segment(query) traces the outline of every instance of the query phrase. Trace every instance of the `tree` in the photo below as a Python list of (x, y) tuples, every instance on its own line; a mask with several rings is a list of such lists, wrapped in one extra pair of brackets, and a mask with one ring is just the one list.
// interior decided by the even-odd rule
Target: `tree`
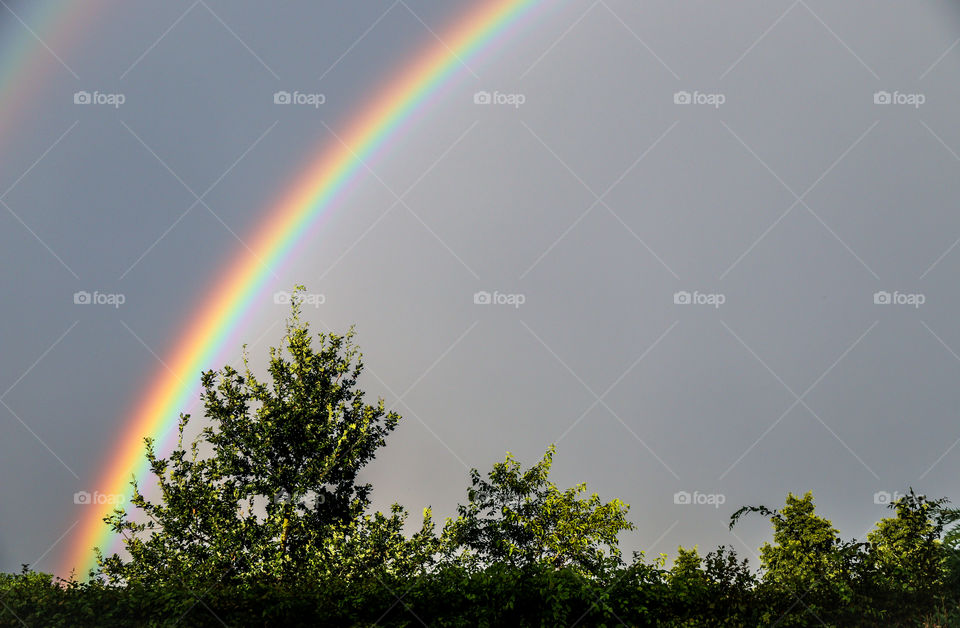
[(716, 586), (720, 596), (733, 599), (740, 600), (746, 597), (755, 584), (755, 578), (749, 567), (747, 559), (739, 560), (735, 550), (731, 547), (720, 546), (715, 550), (708, 553), (704, 559), (704, 572), (707, 579)]
[(764, 543), (760, 549), (760, 557), (764, 580), (803, 591), (815, 587), (820, 583), (835, 579), (841, 566), (838, 561), (841, 544), (838, 532), (832, 525), (830, 521), (815, 514), (812, 492), (807, 492), (802, 498), (788, 493), (785, 507), (779, 511), (771, 511), (763, 506), (755, 507), (749, 506), (739, 509), (731, 518), (731, 528), (745, 512), (756, 512), (770, 517), (774, 532), (773, 536), (774, 544)]
[[(183, 438), (191, 416), (181, 414), (178, 445), (169, 458), (158, 458), (152, 439), (145, 439), (147, 461), (160, 490), (160, 502), (148, 501), (133, 478), (133, 505), (142, 512), (141, 521), (132, 521), (121, 508), (104, 520), (123, 536), (130, 558), (97, 555), (100, 572), (113, 581), (156, 582), (261, 577), (287, 579), (324, 575), (347, 577), (364, 568), (409, 570), (401, 527), (407, 514), (396, 505), (389, 516), (364, 517), (372, 486), (358, 483), (358, 472), (371, 461), (401, 417), (385, 410), (382, 398), (374, 405), (365, 404), (364, 393), (355, 386), (364, 366), (351, 329), (346, 335), (318, 333), (319, 347), (315, 348), (308, 324), (300, 319), (300, 296), (304, 288), (298, 285), (284, 339), (285, 351), (271, 348), (268, 371), (272, 382), (263, 382), (251, 372), (244, 346), (244, 374), (229, 367), (201, 374), (206, 424), (187, 452)], [(413, 556), (420, 557), (433, 553), (426, 540), (434, 535), (428, 510)]]
[(703, 561), (696, 546), (688, 550), (680, 546), (672, 567), (665, 575), (673, 596), (677, 601), (678, 609), (686, 616), (702, 613), (706, 601), (711, 593), (708, 579), (702, 568)]
[(688, 550), (680, 546), (672, 568), (665, 574), (678, 615), (694, 624), (706, 617), (710, 618), (740, 616), (749, 611), (751, 593), (755, 582), (746, 560), (740, 561), (732, 548), (721, 547), (701, 558), (696, 546)]
[(672, 567), (668, 573), (668, 577), (673, 585), (684, 584), (703, 587), (707, 584), (707, 577), (701, 567), (704, 560), (699, 555), (697, 545), (688, 550), (679, 545), (677, 556)]
[(907, 494), (887, 506), (896, 512), (896, 517), (882, 519), (868, 535), (869, 553), (869, 562), (876, 587), (897, 595), (915, 598), (914, 603), (929, 603), (943, 583), (942, 565), (946, 551), (940, 539), (944, 526), (943, 504), (945, 500), (929, 500), (925, 496), (916, 494), (911, 487)]
[(454, 520), (448, 520), (443, 534), (448, 556), (456, 554), (458, 559), (469, 564), (487, 565), (501, 561), (515, 567), (544, 564), (557, 568), (569, 567), (584, 573), (597, 573), (607, 566), (621, 562), (617, 536), (620, 532), (634, 528), (625, 518), (629, 507), (617, 498), (603, 505), (596, 493), (584, 499), (585, 483), (561, 491), (548, 478), (556, 447), (551, 445), (538, 463), (525, 471), (509, 451), (504, 462), (495, 464), (486, 481), (475, 468), (470, 471), (471, 485), (467, 492), (468, 503), (458, 507), (459, 516)]
[(811, 622), (823, 622), (833, 613), (849, 607), (857, 594), (856, 586), (863, 559), (862, 544), (853, 541), (841, 542), (838, 532), (828, 520), (816, 514), (812, 493), (808, 491), (802, 498), (788, 493), (785, 506), (780, 511), (772, 511), (763, 506), (744, 506), (731, 516), (731, 529), (744, 513), (758, 513), (769, 517), (773, 527), (773, 544), (765, 543), (760, 547), (761, 577), (762, 590), (760, 594), (768, 607), (763, 622), (778, 622), (784, 625), (807, 625)]
[(960, 522), (960, 509), (941, 507), (941, 515), (945, 529), (942, 548), (943, 552), (944, 582), (944, 587), (951, 592), (954, 598), (960, 598)]

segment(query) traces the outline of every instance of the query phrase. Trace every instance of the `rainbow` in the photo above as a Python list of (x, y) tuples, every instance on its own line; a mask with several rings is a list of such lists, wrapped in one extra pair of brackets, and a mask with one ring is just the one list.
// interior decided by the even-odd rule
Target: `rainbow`
[[(86, 23), (99, 13), (106, 0), (93, 0), (83, 3), (60, 0), (33, 3), (16, 6), (11, 0), (5, 0), (5, 6), (0, 4), (0, 41), (4, 42), (0, 56), (0, 145), (6, 145), (17, 130), (21, 129), (24, 115), (35, 101), (40, 89), (50, 82), (49, 77), (59, 71), (68, 76), (71, 72), (58, 61), (55, 54), (64, 54), (86, 29)], [(22, 25), (18, 18), (23, 20), (29, 27)]]
[[(253, 254), (245, 250), (230, 261), (165, 362), (169, 368), (163, 368), (140, 402), (133, 408), (130, 418), (112, 451), (117, 452), (103, 469), (96, 488), (102, 493), (130, 496), (130, 478), (145, 478), (148, 470), (144, 460), (143, 437), (155, 436), (160, 452), (176, 432), (179, 414), (198, 395), (199, 385), (189, 385), (184, 382), (197, 382), (201, 371), (218, 366), (214, 362), (272, 275), (271, 270), (283, 262), (321, 214), (331, 207), (364, 169), (363, 163), (374, 158), (450, 79), (462, 73), (463, 65), (508, 32), (545, 0), (490, 0), (475, 7), (442, 35), (442, 40), (417, 57), (348, 124), (346, 132), (338, 134), (343, 141), (324, 146), (317, 158), (306, 166), (269, 210), (249, 241)], [(77, 529), (58, 574), (66, 574), (75, 567), (82, 578), (94, 564), (93, 547), (105, 549), (114, 541), (113, 534), (101, 520), (111, 512), (112, 505), (92, 505)]]

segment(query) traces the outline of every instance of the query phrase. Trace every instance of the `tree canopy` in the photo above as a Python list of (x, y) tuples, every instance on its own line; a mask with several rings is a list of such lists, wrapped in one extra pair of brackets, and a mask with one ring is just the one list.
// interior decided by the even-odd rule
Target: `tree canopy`
[(357, 481), (359, 471), (372, 460), (401, 419), (397, 413), (385, 411), (383, 399), (368, 405), (356, 383), (363, 370), (362, 356), (355, 343), (352, 329), (345, 335), (318, 333), (315, 342), (308, 323), (302, 320), (299, 299), (293, 298), (282, 349), (269, 349), (269, 381), (262, 381), (251, 371), (245, 349), (243, 374), (230, 367), (202, 373), (205, 426), (187, 449), (183, 435), (192, 417), (181, 414), (178, 446), (167, 459), (157, 457), (152, 439), (145, 439), (147, 460), (160, 491), (160, 502), (147, 499), (135, 479), (132, 503), (146, 520), (136, 522), (120, 509), (107, 520), (114, 531), (124, 535), (129, 560), (116, 554), (99, 559), (101, 572), (117, 581), (200, 580), (265, 576), (288, 580), (333, 573), (349, 579), (359, 569), (409, 568), (402, 564), (433, 548), (420, 542), (432, 536), (431, 513), (425, 510), (422, 532), (408, 542), (401, 533), (407, 512), (396, 504), (389, 514), (367, 515), (372, 487)]
[(585, 573), (598, 573), (608, 566), (621, 564), (617, 535), (635, 527), (625, 518), (630, 507), (618, 499), (603, 504), (596, 493), (584, 498), (585, 482), (562, 491), (548, 478), (556, 448), (551, 445), (539, 462), (526, 471), (509, 451), (504, 462), (495, 464), (485, 480), (476, 469), (471, 470), (471, 487), (467, 490), (468, 503), (459, 507), (459, 516), (448, 523), (445, 530), (448, 547), (453, 551), (462, 551), (459, 559), (486, 564), (501, 562), (520, 567), (538, 563), (546, 563), (556, 568), (569, 567)]

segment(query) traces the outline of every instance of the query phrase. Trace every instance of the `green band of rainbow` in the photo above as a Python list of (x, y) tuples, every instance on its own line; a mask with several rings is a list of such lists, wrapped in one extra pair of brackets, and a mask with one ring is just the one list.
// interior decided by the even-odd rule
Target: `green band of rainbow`
[[(144, 478), (147, 473), (142, 438), (153, 435), (161, 446), (175, 434), (179, 415), (197, 396), (199, 374), (204, 370), (221, 366), (214, 362), (271, 276), (270, 269), (282, 263), (315, 220), (322, 214), (363, 167), (362, 162), (370, 159), (437, 90), (462, 70), (462, 62), (472, 59), (544, 0), (493, 0), (482, 3), (442, 35), (443, 44), (438, 43), (408, 66), (349, 124), (347, 133), (340, 134), (346, 147), (338, 142), (324, 148), (316, 160), (309, 164), (287, 189), (284, 195), (269, 209), (249, 245), (253, 253), (244, 250), (224, 272), (182, 336), (153, 385), (131, 413), (131, 417), (113, 450), (117, 452), (104, 468), (96, 489), (102, 493), (130, 495), (130, 477)], [(107, 549), (114, 537), (102, 520), (112, 510), (112, 505), (91, 505), (58, 573), (65, 574), (76, 567), (81, 577), (94, 565), (93, 547)]]
[[(10, 1), (0, 6), (0, 114), (0, 145), (6, 147), (12, 135), (22, 128), (25, 118), (41, 89), (50, 83), (50, 78), (61, 72), (70, 82), (74, 79), (57, 59), (56, 54), (64, 55), (87, 29), (87, 23), (101, 13), (107, 0), (92, 0), (82, 3), (69, 0), (50, 0), (45, 2), (24, 3), (22, 7)], [(72, 98), (72, 93), (66, 93), (63, 98)], [(78, 83), (76, 90), (82, 89)]]

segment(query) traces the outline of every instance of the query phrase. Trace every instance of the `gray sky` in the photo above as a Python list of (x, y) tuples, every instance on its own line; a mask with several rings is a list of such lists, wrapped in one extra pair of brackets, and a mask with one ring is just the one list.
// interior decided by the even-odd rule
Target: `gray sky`
[[(769, 524), (758, 517), (729, 534), (728, 515), (741, 504), (781, 505), (787, 492), (813, 491), (819, 508), (848, 537), (860, 537), (886, 512), (874, 494), (915, 488), (934, 496), (957, 497), (960, 386), (960, 299), (951, 279), (960, 268), (960, 129), (955, 122), (960, 56), (958, 11), (948, 2), (645, 2), (572, 0), (545, 4), (526, 23), (464, 66), (360, 174), (350, 193), (329, 208), (271, 280), (215, 368), (236, 358), (244, 341), (261, 367), (267, 346), (279, 343), (286, 307), (273, 304), (273, 292), (302, 282), (326, 301), (306, 314), (317, 329), (344, 330), (355, 322), (368, 366), (364, 387), (406, 417), (367, 473), (378, 508), (397, 500), (414, 513), (429, 504), (442, 519), (465, 497), (468, 466), (486, 470), (510, 449), (528, 466), (556, 442), (554, 480), (564, 487), (584, 480), (603, 497), (625, 499), (638, 530), (623, 537), (622, 549), (674, 554), (677, 546), (731, 544), (746, 558), (769, 536)], [(90, 507), (72, 503), (75, 491), (91, 491), (130, 409), (158, 376), (187, 323), (292, 180), (419, 51), (435, 45), (468, 2), (286, 2), (266, 14), (260, 2), (108, 2), (75, 37), (34, 45), (48, 73), (31, 78), (27, 112), (0, 120), (0, 272), (5, 290), (0, 319), (0, 461), (0, 569), (53, 569)], [(0, 37), (15, 43), (31, 27), (42, 40), (47, 35), (25, 2), (0, 11)], [(277, 90), (325, 94), (320, 107), (274, 105)], [(121, 307), (73, 304), (79, 290), (123, 294)], [(124, 94), (121, 106), (73, 104), (79, 90)], [(522, 105), (474, 104), (480, 90), (522, 96)], [(474, 303), (479, 291), (491, 293), (522, 305)], [(676, 504), (680, 490), (709, 503)]]

